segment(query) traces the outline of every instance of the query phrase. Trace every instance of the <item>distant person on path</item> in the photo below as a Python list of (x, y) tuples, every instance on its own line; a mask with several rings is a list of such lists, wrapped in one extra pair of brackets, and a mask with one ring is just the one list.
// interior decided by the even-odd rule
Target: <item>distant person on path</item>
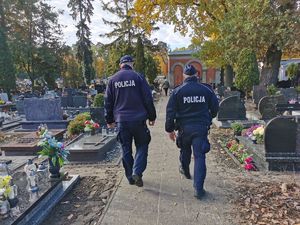
[[(177, 146), (180, 148), (180, 165), (179, 170), (187, 179), (191, 179), (189, 167), (191, 159), (192, 149), (193, 151), (195, 161), (194, 172), (194, 179), (195, 197), (200, 199), (206, 194), (203, 186), (206, 175), (206, 164), (205, 160), (206, 154), (210, 149), (210, 145), (207, 137), (212, 118), (216, 117), (219, 107), (217, 97), (209, 86), (198, 82), (197, 73), (196, 69), (191, 65), (187, 65), (184, 69), (184, 83), (176, 88), (174, 90), (170, 97), (168, 104), (167, 103), (165, 129), (168, 133), (171, 140), (176, 141)], [(178, 130), (178, 134), (176, 138), (175, 130)]]
[(166, 97), (168, 94), (168, 90), (170, 86), (169, 82), (168, 81), (166, 77), (165, 80), (162, 86), (163, 90), (164, 89)]
[[(154, 126), (156, 118), (156, 113), (150, 89), (147, 82), (143, 77), (133, 70), (133, 60), (131, 56), (125, 55), (120, 60), (120, 68), (122, 69), (110, 78), (106, 91), (105, 98), (105, 118), (109, 128), (114, 128), (116, 123), (118, 130), (118, 139), (122, 146), (122, 160), (125, 171), (125, 173), (130, 185), (134, 184), (139, 187), (143, 187), (143, 182), (142, 177), (147, 165), (148, 147), (151, 140), (150, 130), (147, 127), (146, 120), (149, 119), (149, 125)], [(132, 142), (134, 139), (136, 150), (135, 159), (132, 155)]]

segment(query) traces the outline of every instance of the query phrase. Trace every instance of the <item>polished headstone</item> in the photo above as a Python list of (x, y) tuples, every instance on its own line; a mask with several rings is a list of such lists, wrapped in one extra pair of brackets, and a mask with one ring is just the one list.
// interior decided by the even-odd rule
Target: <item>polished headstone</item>
[(19, 115), (23, 115), (24, 113), (24, 100), (18, 100), (14, 103), (16, 103), (16, 108)]
[(261, 118), (261, 119), (266, 120), (268, 120), (280, 115), (280, 111), (279, 113), (276, 109), (276, 105), (285, 103), (285, 99), (283, 95), (278, 95), (274, 96), (266, 96), (262, 98), (259, 102), (258, 109), (262, 117)]
[(45, 121), (58, 120), (62, 120), (63, 118), (63, 112), (61, 108), (61, 102), (59, 98), (55, 99), (45, 99), (32, 98), (28, 99), (24, 99), (24, 110), (27, 122), (28, 121)]
[(269, 163), (269, 170), (293, 170), (300, 171), (300, 155), (299, 140), (300, 136), (299, 134), (300, 128), (300, 124), (296, 116), (281, 116), (273, 119), (268, 123), (265, 129), (265, 138), (264, 136), (265, 143), (266, 159)]
[(81, 96), (73, 96), (73, 104), (75, 108), (84, 107), (86, 107), (87, 103), (87, 97), (83, 95)]
[(298, 96), (297, 94), (297, 90), (294, 88), (282, 88), (281, 90), (280, 88), (280, 93), (285, 97), (285, 101), (288, 102), (288, 101), (293, 99), (297, 100)]
[(246, 111), (244, 103), (240, 98), (239, 96), (231, 96), (226, 98), (220, 102), (219, 111), (217, 116), (217, 120), (219, 121), (234, 120), (246, 120)]
[(106, 124), (105, 118), (104, 115), (104, 108), (90, 108), (90, 112), (92, 120), (100, 124), (101, 126)]
[(224, 93), (224, 98), (226, 98), (232, 96), (236, 96), (241, 97), (241, 93), (238, 91), (233, 91), (225, 90)]

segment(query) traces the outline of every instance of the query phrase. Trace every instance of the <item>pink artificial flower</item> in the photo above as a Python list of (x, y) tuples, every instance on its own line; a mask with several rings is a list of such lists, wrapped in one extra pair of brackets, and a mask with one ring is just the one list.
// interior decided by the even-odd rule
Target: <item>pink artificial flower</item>
[(245, 164), (244, 168), (249, 171), (251, 170), (255, 170), (255, 168), (253, 164)]
[(292, 99), (288, 101), (290, 105), (291, 104), (296, 104), (297, 102), (297, 100), (296, 99)]
[(249, 164), (253, 163), (253, 158), (252, 157), (248, 157), (245, 159), (245, 163), (248, 164)]

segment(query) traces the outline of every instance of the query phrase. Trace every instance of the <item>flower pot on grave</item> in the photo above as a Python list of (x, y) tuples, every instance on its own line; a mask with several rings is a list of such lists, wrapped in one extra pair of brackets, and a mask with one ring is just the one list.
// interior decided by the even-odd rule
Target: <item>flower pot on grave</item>
[(56, 160), (56, 164), (54, 165), (52, 161), (52, 158), (48, 158), (49, 166), (50, 178), (59, 178), (60, 176), (60, 166), (58, 161), (58, 157)]
[(91, 135), (95, 135), (96, 134), (96, 130), (94, 129), (91, 130)]
[(237, 136), (241, 136), (242, 131), (234, 131), (234, 135)]

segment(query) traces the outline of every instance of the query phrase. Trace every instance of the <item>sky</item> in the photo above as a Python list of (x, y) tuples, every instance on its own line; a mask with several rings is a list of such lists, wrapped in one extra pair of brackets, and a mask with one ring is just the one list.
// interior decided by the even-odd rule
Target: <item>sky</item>
[[(94, 44), (100, 42), (106, 44), (112, 41), (104, 37), (100, 37), (99, 35), (111, 31), (111, 28), (103, 23), (102, 18), (117, 20), (117, 17), (102, 10), (100, 0), (93, 0), (94, 14), (90, 25), (91, 33), (91, 39)], [(59, 23), (63, 24), (64, 41), (69, 45), (75, 44), (76, 40), (76, 31), (75, 22), (70, 15), (70, 12), (67, 6), (68, 0), (47, 0), (48, 3), (53, 6), (58, 10), (64, 10), (64, 14), (59, 16)], [(159, 23), (160, 30), (156, 31), (152, 34), (151, 39), (156, 39), (160, 41), (166, 42), (171, 49), (183, 47), (187, 47), (190, 43), (191, 38), (188, 36), (181, 36), (178, 32), (174, 33), (174, 27), (171, 25), (167, 25)]]

